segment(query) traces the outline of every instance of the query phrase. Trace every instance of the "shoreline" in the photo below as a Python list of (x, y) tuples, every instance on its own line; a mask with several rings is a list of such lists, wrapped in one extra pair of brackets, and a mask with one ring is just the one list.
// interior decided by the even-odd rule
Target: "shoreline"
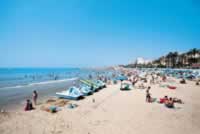
[[(16, 86), (0, 88), (1, 93), (0, 96), (0, 109), (7, 109), (7, 106), (10, 110), (10, 105), (12, 108), (12, 105), (22, 105), (25, 100), (28, 99), (32, 99), (32, 91), (36, 90), (37, 91), (39, 92), (39, 97), (50, 96), (55, 96), (55, 93), (58, 92), (65, 90), (71, 86), (76, 85), (79, 83), (78, 79), (82, 78), (86, 78), (90, 74), (94, 75), (95, 78), (97, 74), (100, 73), (100, 75), (106, 72), (111, 72), (115, 70), (111, 69), (113, 70), (105, 68), (99, 69), (94, 70), (94, 69), (87, 70), (85, 69), (78, 69), (78, 73), (76, 69), (75, 72), (71, 71), (71, 69), (67, 70), (61, 69), (63, 70), (56, 70), (55, 68), (47, 69), (49, 70), (44, 70), (44, 68), (41, 69), (45, 72), (43, 76), (47, 77), (45, 76), (50, 73), (50, 75), (53, 71), (62, 72), (58, 75), (62, 76), (68, 74), (69, 74), (70, 77), (73, 74), (74, 77), (63, 79), (53, 80), (49, 80), (45, 81), (37, 82), (34, 81), (28, 84), (20, 86), (18, 85)], [(23, 73), (23, 75), (22, 74), (18, 75), (21, 77), (23, 76), (28, 73), (26, 71), (31, 71), (31, 73), (32, 75), (41, 76), (39, 75), (41, 70), (35, 69), (36, 72), (33, 74), (34, 68), (25, 68), (25, 71), (22, 69), (20, 68), (16, 70), (14, 69), (15, 72), (19, 71)], [(8, 70), (3, 70), (6, 75), (7, 71)], [(2, 76), (3, 79), (6, 76)], [(97, 71), (99, 70), (100, 72)], [(36, 73), (37, 72), (38, 72), (38, 74)]]
[(54, 80), (50, 80), (38, 82), (35, 82), (23, 85), (19, 85), (8, 87), (1, 87), (0, 90), (17, 89), (15, 88), (19, 88), (28, 87), (39, 85), (52, 84), (56, 83), (60, 83), (65, 82), (74, 81), (78, 79), (79, 78), (76, 77), (72, 78), (64, 79)]
[[(28, 88), (29, 87), (20, 88), (20, 90), (16, 89), (9, 89), (9, 91), (3, 92), (0, 96), (1, 96), (0, 100), (2, 99), (1, 103), (0, 104), (0, 109), (8, 110), (12, 110), (18, 107), (19, 105), (20, 107), (23, 106), (25, 103), (26, 99), (28, 99), (32, 100), (32, 92), (33, 90), (37, 90), (39, 93), (39, 100), (37, 101), (43, 101), (45, 97), (46, 98), (55, 96), (55, 92), (59, 92), (65, 90), (69, 87), (74, 84), (75, 81), (71, 81), (63, 82), (63, 81), (60, 83), (53, 83), (45, 85), (35, 85)], [(4, 97), (7, 96), (6, 98)], [(19, 96), (16, 96), (17, 95)]]

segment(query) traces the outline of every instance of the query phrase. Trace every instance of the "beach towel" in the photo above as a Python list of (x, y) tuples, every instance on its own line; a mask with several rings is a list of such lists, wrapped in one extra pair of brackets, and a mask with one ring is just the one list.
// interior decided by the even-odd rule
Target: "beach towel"
[(178, 87), (173, 86), (168, 86), (168, 89), (174, 90)]
[(162, 104), (166, 102), (167, 99), (163, 98), (160, 98), (160, 102), (159, 100), (158, 103)]

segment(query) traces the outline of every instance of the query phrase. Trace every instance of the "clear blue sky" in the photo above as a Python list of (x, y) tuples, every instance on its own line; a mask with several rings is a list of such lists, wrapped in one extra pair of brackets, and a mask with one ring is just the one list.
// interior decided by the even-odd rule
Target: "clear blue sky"
[(152, 59), (165, 54), (170, 51), (178, 51), (183, 52), (191, 48), (200, 48), (200, 2), (197, 0), (15, 0), (0, 0), (0, 67), (55, 67), (78, 66), (84, 67), (93, 66), (100, 66), (126, 63), (140, 56)]

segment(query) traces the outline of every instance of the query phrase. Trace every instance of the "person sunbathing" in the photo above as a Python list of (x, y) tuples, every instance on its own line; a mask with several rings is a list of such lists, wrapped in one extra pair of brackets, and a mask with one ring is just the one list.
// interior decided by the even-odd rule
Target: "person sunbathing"
[(180, 84), (186, 84), (186, 80), (184, 79), (183, 78), (180, 82)]
[(163, 104), (164, 103), (168, 101), (168, 99), (169, 101), (168, 96), (163, 97), (165, 98), (160, 98), (160, 99), (159, 103)]
[(182, 100), (177, 98), (173, 98), (174, 103), (184, 104)]
[(145, 87), (143, 83), (142, 82), (139, 86), (139, 89), (145, 89)]
[(170, 97), (168, 101), (165, 101), (165, 106), (169, 108), (174, 108), (174, 100), (171, 98)]
[(197, 84), (196, 85), (198, 86), (199, 85), (199, 81), (195, 83)]

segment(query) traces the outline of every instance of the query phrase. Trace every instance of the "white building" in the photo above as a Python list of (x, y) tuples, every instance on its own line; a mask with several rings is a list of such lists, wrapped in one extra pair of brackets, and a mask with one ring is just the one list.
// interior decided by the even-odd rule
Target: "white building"
[(135, 62), (137, 64), (147, 64), (153, 62), (151, 60), (145, 59), (141, 57), (138, 57)]

